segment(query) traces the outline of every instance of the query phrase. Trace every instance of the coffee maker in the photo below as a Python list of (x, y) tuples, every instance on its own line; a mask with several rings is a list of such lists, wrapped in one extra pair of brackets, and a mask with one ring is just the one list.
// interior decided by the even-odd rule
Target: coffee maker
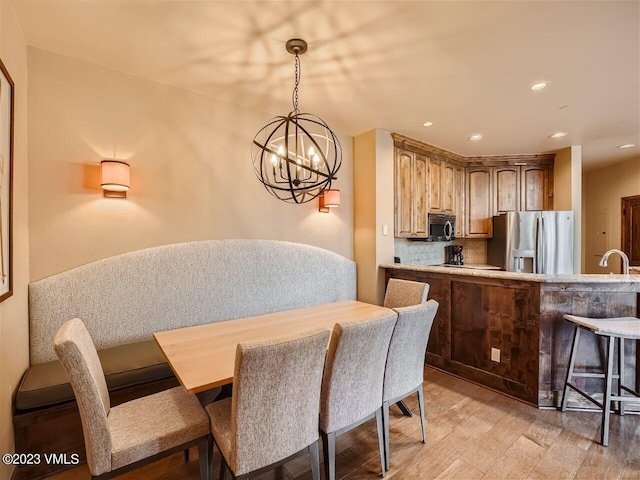
[(450, 245), (446, 247), (448, 255), (447, 263), (453, 265), (463, 265), (463, 258), (464, 258), (462, 253), (463, 247), (462, 245)]

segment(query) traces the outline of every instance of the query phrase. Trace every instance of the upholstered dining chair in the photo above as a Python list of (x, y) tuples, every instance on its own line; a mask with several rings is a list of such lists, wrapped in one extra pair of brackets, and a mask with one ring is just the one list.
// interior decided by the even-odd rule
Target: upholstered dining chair
[(225, 478), (228, 469), (236, 479), (245, 479), (282, 464), (295, 456), (310, 452), (313, 480), (320, 480), (318, 441), (318, 411), (324, 363), (330, 332), (326, 330), (315, 330), (309, 332), (267, 341), (241, 343), (237, 346), (232, 397), (211, 404), (205, 408), (209, 415), (214, 441), (221, 453), (221, 479)]
[(388, 283), (384, 299), (384, 306), (388, 308), (397, 308), (420, 304), (426, 302), (430, 286), (426, 283), (399, 279), (391, 278)]
[(385, 473), (384, 444), (382, 418), (382, 391), (385, 363), (390, 340), (397, 316), (393, 311), (386, 316), (365, 321), (338, 323), (334, 326), (326, 360), (320, 406), (320, 434), (323, 444), (325, 480), (335, 480), (335, 438), (372, 418), (376, 417), (382, 477)]
[(390, 342), (385, 370), (383, 388), (383, 415), (386, 469), (390, 469), (389, 412), (389, 406), (412, 394), (417, 392), (422, 431), (422, 441), (426, 444), (426, 432), (423, 391), (424, 365), (426, 348), (433, 323), (439, 304), (433, 299), (425, 303), (395, 309), (398, 317)]
[(210, 461), (211, 439), (208, 417), (196, 397), (187, 395), (180, 387), (174, 388), (111, 407), (106, 382), (96, 349), (89, 333), (81, 320), (76, 318), (68, 321), (60, 327), (54, 339), (54, 349), (68, 375), (79, 407), (85, 443), (88, 466), (93, 479), (108, 479), (127, 472), (164, 456), (181, 451), (194, 445), (198, 445), (201, 480), (209, 480), (211, 473)]

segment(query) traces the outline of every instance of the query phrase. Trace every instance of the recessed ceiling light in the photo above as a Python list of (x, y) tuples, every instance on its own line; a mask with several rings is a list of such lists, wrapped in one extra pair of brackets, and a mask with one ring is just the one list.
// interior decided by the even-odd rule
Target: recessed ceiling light
[(567, 109), (572, 108), (572, 105), (566, 104), (568, 105), (564, 105), (560, 107), (559, 106), (559, 110), (563, 110)]
[(532, 85), (530, 88), (532, 91), (536, 91), (541, 90), (547, 87), (548, 85), (548, 83), (544, 82), (540, 82)]
[(483, 138), (483, 135), (481, 134), (474, 134), (469, 137), (470, 140), (475, 141), (479, 140)]
[(635, 144), (624, 144), (619, 146), (616, 148), (622, 149), (631, 148), (635, 146)]
[(569, 133), (565, 132), (557, 132), (551, 135), (550, 134), (550, 138), (561, 138), (567, 135)]
[(421, 125), (424, 127), (430, 127), (434, 125), (434, 123), (430, 121), (428, 121), (424, 123)]

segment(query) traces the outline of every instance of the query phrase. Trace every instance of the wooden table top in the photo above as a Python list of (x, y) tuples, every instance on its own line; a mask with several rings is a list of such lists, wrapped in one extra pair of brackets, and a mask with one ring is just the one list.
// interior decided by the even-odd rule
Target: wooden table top
[(255, 316), (154, 333), (154, 337), (164, 354), (175, 375), (188, 393), (196, 393), (231, 383), (233, 379), (236, 348), (238, 343), (263, 340), (299, 333), (318, 328), (332, 329), (335, 323), (385, 317), (393, 313), (391, 309), (356, 301), (343, 301), (334, 303)]

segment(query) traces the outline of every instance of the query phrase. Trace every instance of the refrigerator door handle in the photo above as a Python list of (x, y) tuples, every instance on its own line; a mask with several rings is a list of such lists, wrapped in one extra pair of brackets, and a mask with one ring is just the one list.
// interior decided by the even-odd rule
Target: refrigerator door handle
[(544, 246), (544, 220), (542, 216), (537, 219), (536, 240), (536, 267), (537, 271), (534, 273), (546, 273), (544, 262), (545, 255)]

